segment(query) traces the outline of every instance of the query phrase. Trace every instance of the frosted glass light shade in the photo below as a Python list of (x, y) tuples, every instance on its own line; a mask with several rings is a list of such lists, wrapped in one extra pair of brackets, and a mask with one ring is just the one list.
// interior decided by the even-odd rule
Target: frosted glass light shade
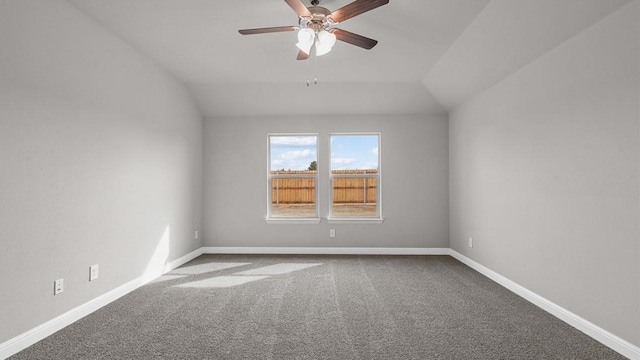
[(296, 45), (298, 48), (307, 54), (309, 54), (315, 39), (315, 32), (311, 29), (307, 28), (299, 29), (298, 36), (298, 42)]
[(310, 55), (311, 48), (313, 44), (313, 42), (309, 43), (303, 43), (299, 42), (295, 44), (299, 49), (308, 55)]
[(322, 46), (319, 44), (317, 44), (316, 47), (316, 56), (321, 56), (326, 54), (330, 52), (331, 50), (331, 48), (326, 46)]
[(336, 38), (335, 34), (332, 33), (325, 30), (322, 30), (318, 35), (318, 41), (322, 43), (327, 45), (330, 49), (334, 46), (336, 42)]
[(316, 55), (321, 56), (330, 52), (336, 41), (336, 37), (334, 34), (324, 30), (318, 33), (318, 38), (316, 42)]

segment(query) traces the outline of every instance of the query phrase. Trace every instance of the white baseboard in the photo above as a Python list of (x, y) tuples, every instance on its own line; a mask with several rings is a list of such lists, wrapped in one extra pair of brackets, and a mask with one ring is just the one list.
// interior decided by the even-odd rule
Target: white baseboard
[(307, 255), (449, 255), (450, 248), (388, 248), (332, 247), (203, 247), (204, 254), (271, 254), (275, 255), (284, 254)]
[(450, 248), (449, 251), (450, 255), (461, 262), (482, 274), (537, 306), (577, 329), (624, 356), (631, 359), (640, 360), (640, 347), (634, 345), (562, 307), (520, 285), (499, 274)]
[(123, 285), (60, 315), (1, 344), (0, 345), (0, 359), (5, 359), (49, 336), (61, 329), (75, 322), (136, 289), (160, 276), (164, 273), (172, 270), (201, 255), (204, 249), (200, 248), (157, 269), (148, 270), (145, 274)]

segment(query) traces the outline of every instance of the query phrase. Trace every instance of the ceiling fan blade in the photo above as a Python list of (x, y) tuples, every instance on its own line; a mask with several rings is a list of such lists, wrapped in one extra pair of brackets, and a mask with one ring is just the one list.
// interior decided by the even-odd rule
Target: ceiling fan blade
[(389, 3), (389, 0), (357, 0), (333, 12), (331, 16), (334, 22), (339, 23), (356, 16), (379, 7)]
[(278, 27), (259, 28), (253, 29), (247, 29), (239, 30), (239, 33), (243, 35), (261, 34), (266, 33), (282, 32), (293, 31), (297, 30), (298, 28), (294, 26), (282, 26)]
[(375, 46), (378, 42), (377, 40), (371, 39), (348, 31), (336, 28), (332, 30), (332, 31), (338, 41), (339, 40), (369, 50)]
[(304, 17), (308, 17), (312, 16), (311, 12), (308, 9), (302, 1), (303, 0), (285, 0), (285, 1), (299, 16)]
[(298, 54), (296, 59), (299, 60), (305, 60), (309, 58), (310, 56), (310, 55), (301, 50), (299, 50)]

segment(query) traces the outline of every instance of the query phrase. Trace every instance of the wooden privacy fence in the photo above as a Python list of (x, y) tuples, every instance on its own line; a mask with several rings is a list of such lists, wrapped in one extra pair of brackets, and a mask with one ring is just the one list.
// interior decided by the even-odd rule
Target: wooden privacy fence
[[(377, 178), (355, 177), (333, 177), (333, 203), (338, 204), (375, 204), (377, 201)], [(315, 178), (273, 178), (271, 181), (272, 192), (271, 197), (273, 204), (311, 204), (315, 203), (315, 193), (316, 189)], [(333, 174), (359, 175), (372, 174), (377, 174), (378, 170), (334, 170)], [(271, 171), (271, 174), (311, 174), (315, 175), (315, 171)]]
[(272, 204), (311, 204), (315, 203), (315, 178), (276, 178), (272, 180)]

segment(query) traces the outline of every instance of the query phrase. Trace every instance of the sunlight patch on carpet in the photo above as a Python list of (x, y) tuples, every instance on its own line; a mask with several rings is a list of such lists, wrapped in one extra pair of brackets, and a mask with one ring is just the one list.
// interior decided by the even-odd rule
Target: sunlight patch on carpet
[(170, 274), (191, 275), (195, 275), (227, 269), (246, 265), (250, 265), (250, 263), (222, 263), (212, 262), (208, 263), (190, 266), (181, 267), (174, 270), (170, 272)]
[(282, 264), (277, 264), (249, 270), (239, 272), (233, 275), (279, 275), (286, 274), (301, 270), (308, 268), (318, 266), (323, 264), (321, 263), (280, 263)]
[(189, 288), (224, 288), (231, 287), (244, 284), (255, 281), (261, 280), (269, 276), (219, 276), (213, 278), (196, 281), (179, 285), (176, 287)]
[(150, 282), (150, 284), (157, 283), (165, 281), (174, 280), (184, 278), (188, 276), (186, 275), (164, 275)]

